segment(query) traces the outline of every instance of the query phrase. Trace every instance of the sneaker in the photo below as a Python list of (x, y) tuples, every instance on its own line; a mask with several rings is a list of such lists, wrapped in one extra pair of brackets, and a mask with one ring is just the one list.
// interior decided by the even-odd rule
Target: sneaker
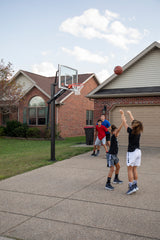
[(130, 186), (129, 187), (129, 188), (127, 192), (125, 193), (129, 195), (135, 192), (136, 192), (136, 190), (134, 186), (134, 185)]
[(94, 155), (98, 156), (100, 152), (98, 150), (97, 153)]
[(92, 156), (96, 156), (95, 152), (90, 155)]
[(133, 185), (136, 191), (140, 190), (139, 189), (136, 183), (134, 184)]
[(106, 183), (105, 189), (110, 190), (114, 190), (114, 188), (110, 183)]
[(122, 181), (117, 178), (118, 179), (114, 179), (113, 183), (116, 184), (122, 184), (124, 182)]

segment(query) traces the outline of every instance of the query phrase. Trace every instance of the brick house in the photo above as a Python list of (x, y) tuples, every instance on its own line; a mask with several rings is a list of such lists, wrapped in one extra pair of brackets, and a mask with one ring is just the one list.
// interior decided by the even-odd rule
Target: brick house
[[(123, 73), (119, 75), (114, 74), (105, 81), (90, 93), (86, 96), (90, 99), (94, 99), (95, 108), (94, 115), (94, 124), (102, 112), (102, 109), (104, 109), (106, 116), (112, 124), (113, 123), (119, 127), (121, 121), (120, 116), (119, 110), (122, 109), (126, 112), (127, 110), (131, 110), (135, 118), (141, 120), (144, 125), (144, 131), (142, 135), (141, 142), (141, 146), (147, 146), (160, 147), (160, 125), (159, 127), (160, 119), (160, 43), (154, 42), (139, 54), (125, 65), (123, 67)], [(122, 145), (127, 145), (127, 136), (126, 132), (124, 128), (122, 128), (119, 138), (119, 143)], [(128, 123), (130, 122), (128, 118)]]
[[(47, 102), (50, 98), (51, 94), (50, 93), (51, 84), (54, 83), (55, 79), (54, 77), (46, 77), (25, 71), (19, 70), (12, 79), (12, 81), (16, 81), (22, 85), (24, 93), (24, 100), (19, 102), (17, 106), (17, 111), (7, 116), (0, 112), (0, 125), (5, 125), (6, 120), (17, 120), (23, 123), (27, 123), (31, 127), (38, 127), (42, 132), (46, 129), (47, 119)], [(83, 83), (84, 85), (83, 89), (81, 90), (81, 94), (76, 96), (73, 92), (67, 91), (56, 100), (56, 124), (58, 124), (58, 128), (62, 137), (79, 136), (85, 135), (84, 130), (84, 126), (89, 125), (93, 125), (93, 120), (94, 102), (87, 98), (86, 99), (86, 95), (98, 86), (99, 82), (95, 74), (91, 73), (92, 74), (79, 74), (78, 79), (79, 83)], [(59, 91), (58, 86), (55, 92)]]

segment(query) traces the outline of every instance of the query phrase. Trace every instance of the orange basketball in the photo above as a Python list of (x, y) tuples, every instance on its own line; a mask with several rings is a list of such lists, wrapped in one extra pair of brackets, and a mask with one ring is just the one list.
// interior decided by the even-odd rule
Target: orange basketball
[(114, 73), (118, 75), (122, 74), (123, 70), (124, 69), (120, 66), (116, 66), (114, 69)]
[(68, 87), (68, 89), (71, 89), (72, 88), (72, 84), (69, 84)]

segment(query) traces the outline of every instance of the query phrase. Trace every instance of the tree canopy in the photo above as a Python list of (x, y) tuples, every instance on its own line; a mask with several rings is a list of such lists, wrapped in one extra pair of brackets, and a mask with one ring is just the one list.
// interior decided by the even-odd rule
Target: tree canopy
[(23, 91), (22, 86), (15, 81), (12, 77), (13, 73), (12, 65), (10, 62), (6, 64), (4, 63), (3, 58), (0, 62), (0, 104), (1, 112), (3, 112), (3, 114), (11, 112), (18, 104), (21, 99), (22, 99), (23, 95)]

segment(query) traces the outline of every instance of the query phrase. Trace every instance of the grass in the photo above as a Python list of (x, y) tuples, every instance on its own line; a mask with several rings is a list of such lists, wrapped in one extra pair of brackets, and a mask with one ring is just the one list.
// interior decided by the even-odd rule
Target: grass
[[(50, 160), (51, 149), (51, 145), (50, 141), (46, 141), (38, 140), (37, 141), (31, 140), (24, 140), (10, 139), (0, 138), (0, 180), (26, 172), (46, 165), (53, 164), (54, 162)], [(70, 138), (66, 138), (66, 140), (56, 141), (56, 151), (55, 155), (56, 157), (56, 161), (59, 161), (70, 158), (73, 156), (81, 154), (92, 150), (92, 147), (75, 147), (74, 145), (85, 142), (85, 137), (74, 137)]]

